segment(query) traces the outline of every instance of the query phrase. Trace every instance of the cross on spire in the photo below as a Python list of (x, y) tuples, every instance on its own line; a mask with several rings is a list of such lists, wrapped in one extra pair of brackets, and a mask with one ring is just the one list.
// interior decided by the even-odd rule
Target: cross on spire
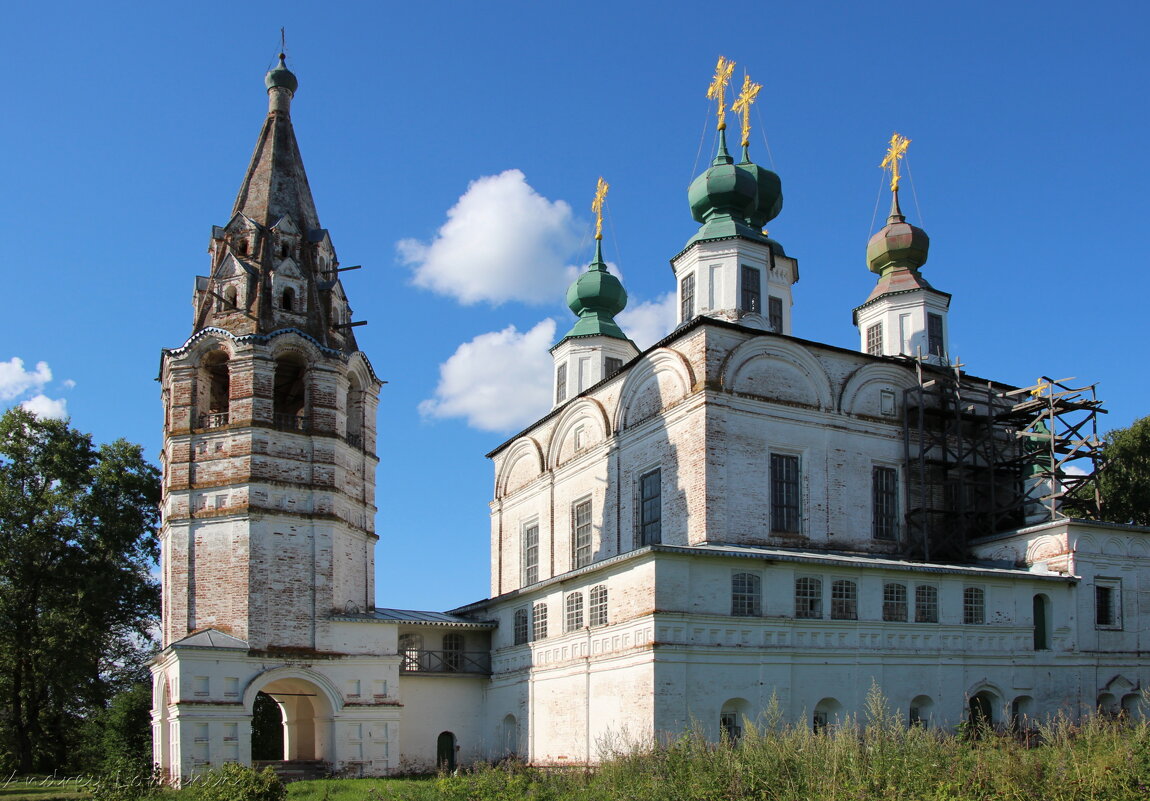
[(596, 216), (596, 221), (595, 240), (602, 240), (602, 211), (606, 196), (610, 185), (600, 176), (598, 180), (594, 198), (591, 207)]
[(899, 162), (904, 157), (911, 140), (895, 132), (891, 137), (886, 155), (880, 165), (881, 168), (890, 168), (892, 173), (891, 184), (891, 191), (897, 193), (899, 188), (900, 177)]
[(722, 131), (726, 129), (725, 118), (726, 111), (725, 100), (725, 91), (735, 67), (735, 62), (727, 60), (724, 56), (720, 56), (717, 63), (714, 76), (707, 90), (707, 99), (718, 99), (718, 130)]
[(758, 93), (762, 89), (762, 85), (752, 82), (749, 75), (745, 74), (741, 93), (732, 105), (731, 110), (741, 116), (742, 138), (741, 146), (749, 147), (750, 126), (750, 107), (754, 103)]

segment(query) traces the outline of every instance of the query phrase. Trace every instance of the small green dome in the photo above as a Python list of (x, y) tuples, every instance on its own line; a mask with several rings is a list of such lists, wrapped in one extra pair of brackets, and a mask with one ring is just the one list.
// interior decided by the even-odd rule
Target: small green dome
[(747, 216), (748, 223), (756, 229), (761, 229), (771, 220), (778, 216), (783, 206), (783, 198), (780, 179), (777, 174), (750, 161), (748, 150), (744, 148), (742, 161), (735, 166), (751, 175), (756, 184), (756, 201), (751, 211)]
[(618, 278), (606, 271), (605, 266), (592, 265), (590, 269), (582, 274), (569, 288), (566, 297), (569, 308), (577, 315), (582, 315), (584, 311), (599, 312), (612, 317), (620, 312), (626, 307), (628, 298), (625, 290)]
[(693, 217), (698, 223), (704, 223), (716, 214), (727, 214), (740, 219), (747, 219), (754, 211), (758, 195), (758, 188), (755, 176), (746, 170), (736, 166), (726, 147), (725, 131), (720, 131), (720, 142), (718, 152), (710, 168), (694, 179), (689, 188), (688, 197)]
[(908, 269), (915, 272), (928, 260), (929, 238), (924, 230), (906, 222), (899, 208), (896, 194), (892, 203), (891, 213), (886, 226), (869, 239), (867, 247), (867, 261), (870, 270), (880, 275), (884, 275), (896, 269)]
[(280, 53), (278, 65), (267, 73), (265, 77), (265, 84), (268, 90), (278, 87), (287, 89), (294, 94), (298, 87), (298, 81), (295, 75), (286, 67), (285, 58), (285, 54)]

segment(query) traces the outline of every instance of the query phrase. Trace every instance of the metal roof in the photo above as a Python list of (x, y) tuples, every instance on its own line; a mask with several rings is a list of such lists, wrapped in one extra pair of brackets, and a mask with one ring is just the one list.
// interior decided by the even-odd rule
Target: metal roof
[(493, 628), (498, 624), (494, 621), (478, 620), (457, 615), (433, 611), (411, 610), (384, 608), (377, 608), (366, 613), (360, 614), (336, 615), (333, 619), (354, 622), (377, 622), (456, 626), (463, 626), (475, 628)]

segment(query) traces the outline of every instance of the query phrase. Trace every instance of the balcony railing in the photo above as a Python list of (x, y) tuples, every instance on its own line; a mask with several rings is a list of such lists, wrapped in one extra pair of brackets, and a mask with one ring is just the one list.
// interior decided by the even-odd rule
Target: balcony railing
[(229, 422), (229, 412), (212, 412), (200, 415), (200, 428), (217, 428), (226, 426)]
[(306, 431), (310, 430), (310, 418), (293, 414), (275, 413), (273, 416), (273, 423), (276, 428), (281, 430), (296, 431)]
[(490, 654), (486, 652), (408, 650), (400, 652), (402, 673), (447, 673), (490, 674)]

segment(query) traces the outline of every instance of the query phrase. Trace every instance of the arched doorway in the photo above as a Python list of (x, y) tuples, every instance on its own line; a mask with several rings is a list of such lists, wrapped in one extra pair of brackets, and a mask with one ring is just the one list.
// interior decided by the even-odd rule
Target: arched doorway
[(517, 720), (514, 715), (508, 713), (503, 720), (501, 738), (503, 755), (507, 758), (515, 758), (518, 753), (518, 742), (519, 736)]
[(252, 761), (275, 761), (284, 759), (284, 725), (283, 713), (279, 705), (271, 696), (264, 692), (259, 692), (254, 703), (252, 721), (251, 754)]
[(994, 709), (998, 700), (996, 695), (989, 691), (983, 690), (970, 697), (968, 705), (968, 722), (972, 730), (976, 732), (983, 727), (992, 727), (995, 722)]
[[(268, 735), (259, 745), (267, 759), (301, 761), (332, 761), (332, 733), (333, 713), (332, 702), (325, 691), (308, 679), (294, 676), (287, 676), (269, 681), (251, 700), (253, 715), (253, 759), (260, 759), (255, 753), (257, 744), (255, 715), (260, 713), (267, 722), (261, 733)], [(277, 708), (281, 724), (278, 738), (272, 732), (277, 711), (260, 701), (260, 695), (266, 696)]]
[(456, 739), (454, 734), (449, 731), (444, 731), (437, 738), (436, 758), (437, 770), (450, 772), (455, 770), (456, 766)]
[(916, 725), (929, 726), (933, 712), (934, 702), (928, 695), (918, 695), (912, 699), (909, 706), (908, 713), (908, 725)]
[(824, 731), (838, 723), (842, 707), (841, 703), (833, 698), (823, 698), (816, 706), (812, 718), (812, 729), (817, 732)]
[(731, 744), (737, 743), (741, 738), (743, 731), (743, 721), (748, 715), (751, 706), (745, 699), (739, 698), (729, 699), (721, 708), (719, 720), (720, 738)]

